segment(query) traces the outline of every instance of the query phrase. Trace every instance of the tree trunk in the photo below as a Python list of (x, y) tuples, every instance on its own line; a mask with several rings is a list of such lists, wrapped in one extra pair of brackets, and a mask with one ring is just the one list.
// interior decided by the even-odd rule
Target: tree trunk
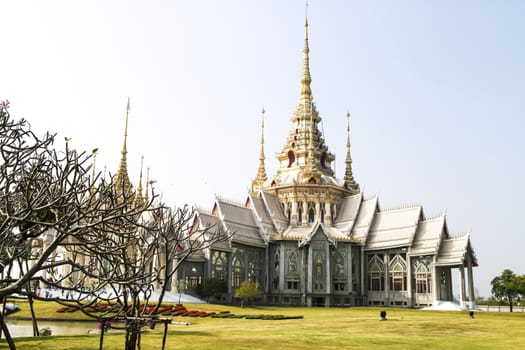
[(125, 350), (136, 350), (137, 348), (138, 343), (139, 339), (138, 340), (138, 335), (141, 329), (137, 327), (136, 321), (132, 321), (133, 323), (134, 324), (130, 325), (127, 331), (128, 332), (128, 336), (126, 338), (126, 345)]
[(10, 350), (16, 350), (16, 347), (12, 337), (11, 336), (7, 326), (4, 319), (4, 311), (0, 312), (0, 327), (2, 330), (5, 336), (6, 342), (8, 343), (9, 347)]
[(513, 306), (512, 299), (509, 295), (508, 297), (509, 304), (510, 310), (510, 312), (513, 312)]
[(38, 326), (35, 313), (34, 310), (33, 304), (33, 300), (31, 295), (28, 296), (28, 301), (30, 308), (32, 320), (33, 330), (33, 336), (37, 337), (39, 334)]

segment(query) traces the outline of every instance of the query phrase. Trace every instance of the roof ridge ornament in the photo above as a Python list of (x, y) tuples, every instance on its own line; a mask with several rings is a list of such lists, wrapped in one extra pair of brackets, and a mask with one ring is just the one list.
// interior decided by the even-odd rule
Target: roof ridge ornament
[(350, 149), (351, 144), (350, 141), (350, 112), (348, 111), (346, 115), (347, 117), (347, 142), (346, 146), (347, 150), (345, 163), (346, 163), (345, 171), (344, 182), (345, 187), (349, 189), (353, 195), (354, 194), (359, 193), (360, 189), (358, 184), (355, 180), (353, 176), (352, 169), (352, 161)]
[(308, 29), (308, 20), (306, 17), (305, 22), (305, 31), (303, 55), (303, 68), (301, 82), (301, 99), (311, 101), (312, 98), (311, 83), (312, 82), (309, 65), (309, 52)]
[(260, 145), (259, 166), (258, 171), (255, 180), (252, 181), (252, 193), (256, 193), (256, 192), (261, 190), (264, 184), (268, 178), (266, 173), (265, 166), (264, 138), (264, 124), (265, 110), (263, 106), (261, 113), (262, 117), (261, 126), (261, 138)]
[(130, 106), (130, 97), (128, 96), (127, 104), (126, 109), (126, 114), (124, 136), (123, 147), (122, 147), (120, 164), (115, 178), (116, 182), (115, 186), (118, 194), (122, 194), (122, 192), (131, 193), (133, 188), (129, 179), (127, 168), (127, 143), (128, 129), (128, 125)]

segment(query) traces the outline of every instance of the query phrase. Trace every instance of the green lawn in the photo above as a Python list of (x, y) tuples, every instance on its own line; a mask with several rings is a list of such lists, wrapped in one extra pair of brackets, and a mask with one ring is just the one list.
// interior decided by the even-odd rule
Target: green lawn
[[(242, 308), (219, 305), (185, 305), (190, 309), (196, 309), (204, 311), (229, 311), (236, 314), (268, 314), (303, 315), (305, 319), (279, 320), (259, 320), (173, 317), (174, 322), (190, 322), (191, 326), (170, 325), (166, 349), (251, 349), (379, 349), (518, 349), (525, 345), (525, 313), (499, 313), (477, 312), (472, 320), (465, 312), (428, 311), (386, 308), (388, 321), (380, 321), (380, 308), (288, 308), (272, 307)], [(16, 338), (17, 349), (51, 349), (55, 350), (76, 349), (98, 349), (99, 335), (85, 335), (62, 337)], [(161, 349), (162, 327), (144, 334), (142, 338), (142, 349)], [(81, 317), (79, 313), (67, 314), (56, 314), (57, 306), (49, 303), (43, 305), (39, 302), (37, 313), (39, 317), (62, 317), (70, 319)], [(123, 333), (110, 333), (105, 336), (104, 349), (123, 349)], [(29, 315), (23, 303), (19, 303), (24, 310), (15, 316)], [(8, 347), (3, 339), (0, 343), (0, 349)]]

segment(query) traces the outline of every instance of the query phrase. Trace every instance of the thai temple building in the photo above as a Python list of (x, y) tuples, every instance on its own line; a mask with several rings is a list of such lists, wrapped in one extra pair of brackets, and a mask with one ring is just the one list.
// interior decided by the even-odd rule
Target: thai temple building
[[(442, 301), (451, 301), (459, 295), (459, 304), (465, 308), (474, 306), (473, 267), (478, 266), (468, 233), (450, 235), (445, 214), (426, 216), (421, 205), (403, 206), (393, 209), (382, 209), (378, 196), (365, 196), (353, 174), (350, 138), (350, 115), (348, 114), (345, 172), (343, 178), (337, 178), (333, 169), (335, 154), (330, 151), (320, 128), (321, 117), (312, 94), (309, 60), (308, 23), (306, 20), (305, 29), (302, 72), (299, 101), (290, 119), (290, 132), (277, 156), (278, 168), (275, 174), (268, 176), (265, 167), (264, 128), (264, 109), (262, 117), (259, 162), (255, 178), (245, 200), (236, 204), (217, 195), (211, 210), (197, 209), (195, 225), (202, 227), (209, 225), (234, 233), (227, 242), (218, 243), (188, 259), (178, 272), (178, 278), (185, 281), (190, 288), (211, 277), (227, 281), (228, 291), (221, 299), (225, 302), (232, 301), (236, 289), (246, 280), (257, 282), (264, 293), (263, 303), (279, 305), (332, 306), (370, 305), (404, 307), (419, 307), (437, 305)], [(457, 290), (453, 290), (453, 269), (459, 270), (456, 285)]]

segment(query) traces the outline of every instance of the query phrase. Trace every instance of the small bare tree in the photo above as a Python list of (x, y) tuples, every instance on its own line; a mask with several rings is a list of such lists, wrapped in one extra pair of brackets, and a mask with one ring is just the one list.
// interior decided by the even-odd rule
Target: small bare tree
[[(123, 223), (114, 230), (106, 230), (104, 238), (94, 245), (91, 238), (83, 239), (76, 251), (87, 249), (83, 254), (90, 253), (100, 271), (85, 273), (93, 279), (89, 287), (74, 292), (75, 299), (57, 301), (66, 306), (80, 306), (84, 313), (100, 320), (103, 332), (106, 322), (110, 322), (114, 328), (124, 327), (126, 331), (126, 350), (140, 349), (140, 335), (144, 326), (154, 327), (156, 323), (163, 321), (157, 316), (165, 295), (179, 267), (188, 257), (220, 240), (228, 239), (228, 235), (215, 227), (210, 226), (201, 228), (191, 225), (195, 218), (195, 210), (187, 206), (175, 209), (161, 206), (145, 210), (133, 223)], [(100, 313), (100, 304), (109, 306), (105, 312)]]

